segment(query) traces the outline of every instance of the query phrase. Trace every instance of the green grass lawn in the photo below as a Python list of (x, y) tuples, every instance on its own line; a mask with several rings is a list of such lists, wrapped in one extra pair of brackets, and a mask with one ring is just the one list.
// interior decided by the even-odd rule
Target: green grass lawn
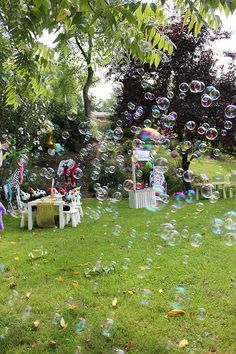
[[(76, 347), (81, 346), (81, 353), (108, 354), (114, 352), (114, 348), (121, 348), (126, 352), (143, 354), (166, 353), (203, 353), (232, 354), (236, 353), (236, 246), (227, 247), (223, 236), (211, 233), (211, 221), (213, 217), (222, 217), (225, 212), (236, 209), (236, 199), (220, 200), (215, 205), (204, 201), (204, 211), (196, 212), (196, 204), (187, 205), (172, 214), (170, 205), (160, 211), (154, 213), (143, 210), (128, 209), (128, 200), (123, 200), (111, 207), (100, 205), (91, 199), (85, 202), (84, 207), (93, 217), (85, 216), (82, 222), (75, 230), (68, 226), (63, 230), (51, 229), (19, 230), (19, 219), (5, 218), (6, 230), (1, 233), (0, 246), (0, 263), (5, 264), (6, 270), (0, 277), (0, 353), (53, 353), (68, 354), (80, 353)], [(160, 238), (160, 223), (172, 221), (181, 235), (183, 228), (189, 229), (189, 236), (196, 232), (203, 235), (203, 244), (199, 247), (192, 247), (188, 239), (182, 238), (176, 246), (169, 246)], [(116, 262), (115, 270), (96, 274), (92, 273), (90, 278), (83, 275), (86, 268), (92, 268), (100, 256), (102, 267), (111, 265), (112, 260)], [(185, 316), (166, 317), (174, 301), (183, 302)], [(101, 335), (101, 325), (107, 317), (113, 317), (114, 323), (110, 338)], [(143, 289), (150, 289), (152, 294), (147, 305), (141, 304)], [(86, 319), (84, 331), (78, 334), (74, 331), (81, 317)], [(41, 245), (48, 253), (36, 259), (29, 256), (31, 252), (36, 256)], [(57, 312), (63, 317), (65, 323), (53, 324), (52, 320)], [(112, 234), (114, 225), (121, 225), (121, 231), (119, 237)], [(176, 299), (175, 290), (181, 284), (186, 290)], [(122, 266), (124, 258), (130, 258), (130, 265), (126, 271)], [(178, 343), (184, 339), (188, 340), (188, 345), (180, 350)], [(161, 255), (156, 254), (156, 245), (162, 245)], [(200, 308), (204, 308), (206, 312), (202, 318), (198, 313)], [(131, 228), (136, 229), (136, 237), (132, 237)], [(116, 296), (117, 306), (111, 305)], [(38, 327), (33, 324), (36, 320), (40, 321)], [(145, 269), (149, 262), (151, 269)]]

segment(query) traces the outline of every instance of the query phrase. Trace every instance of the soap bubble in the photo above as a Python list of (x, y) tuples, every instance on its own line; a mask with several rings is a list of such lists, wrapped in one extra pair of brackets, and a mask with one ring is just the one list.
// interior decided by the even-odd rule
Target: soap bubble
[(218, 218), (213, 218), (212, 223), (212, 233), (216, 235), (217, 235), (221, 234), (223, 229), (223, 225), (224, 221), (222, 219)]
[(47, 168), (43, 167), (40, 171), (39, 173), (41, 177), (45, 177), (47, 174)]
[(128, 179), (124, 181), (123, 186), (123, 187), (125, 191), (129, 191), (133, 190), (133, 188), (134, 184), (132, 180)]
[(224, 113), (226, 118), (229, 119), (234, 119), (236, 116), (236, 105), (231, 105), (233, 104), (229, 105), (225, 108), (225, 109)]
[(161, 245), (157, 245), (156, 248), (156, 255), (160, 256), (162, 252), (163, 247)]
[(167, 244), (170, 246), (176, 246), (176, 245), (180, 240), (180, 235), (178, 231), (173, 229), (168, 232)]
[(48, 168), (46, 173), (45, 176), (47, 179), (51, 179), (55, 177), (55, 170), (52, 168)]
[(148, 305), (150, 303), (152, 295), (152, 291), (149, 289), (143, 289), (141, 303), (143, 305)]
[(179, 86), (179, 90), (184, 93), (188, 91), (189, 87), (188, 83), (184, 82), (182, 82)]
[(69, 112), (68, 111), (67, 116), (68, 120), (73, 121), (75, 121), (77, 117), (77, 112), (73, 110)]
[(168, 91), (167, 93), (167, 97), (168, 99), (172, 99), (174, 96), (174, 92), (172, 91)]
[(96, 170), (92, 171), (92, 172), (90, 176), (91, 179), (95, 181), (96, 180), (98, 180), (100, 176), (100, 172)]
[(103, 201), (107, 199), (108, 197), (108, 193), (106, 189), (102, 187), (101, 187), (97, 189), (96, 193), (96, 197), (99, 201)]
[(74, 173), (73, 171), (74, 177), (75, 179), (79, 179), (83, 177), (83, 172), (78, 166), (74, 171)]
[(139, 47), (140, 51), (145, 53), (150, 52), (153, 50), (151, 43), (145, 40), (140, 40), (139, 43)]
[(78, 127), (78, 130), (80, 134), (85, 135), (89, 132), (89, 122), (87, 122), (83, 121), (85, 122), (81, 122)]
[(196, 233), (191, 236), (189, 241), (190, 241), (191, 246), (197, 248), (201, 246), (202, 244), (202, 240), (203, 236), (201, 234), (197, 233)]
[(220, 149), (216, 148), (214, 149), (213, 150), (213, 154), (215, 157), (219, 157), (221, 154), (221, 153)]
[(236, 243), (236, 233), (234, 232), (227, 232), (225, 235), (225, 245), (228, 246), (234, 246)]
[(189, 84), (189, 88), (192, 93), (197, 93), (201, 91), (201, 82), (196, 80), (194, 80)]
[(125, 351), (119, 348), (114, 348), (114, 351), (113, 349), (114, 354), (125, 354)]
[(174, 290), (173, 301), (171, 305), (172, 310), (173, 309), (184, 310), (188, 307), (189, 301), (189, 299), (186, 288), (182, 285), (178, 285)]
[(206, 310), (203, 308), (199, 308), (196, 314), (196, 317), (197, 319), (202, 321), (205, 320), (206, 316)]
[(207, 198), (211, 198), (212, 195), (214, 190), (214, 185), (211, 184), (211, 183), (207, 183), (203, 185), (201, 189), (201, 194), (203, 197), (209, 199)]
[(203, 107), (207, 108), (211, 106), (212, 102), (212, 100), (210, 96), (206, 94), (203, 94), (201, 98), (201, 103)]
[(152, 108), (152, 117), (154, 118), (158, 118), (160, 115), (160, 111), (156, 105), (155, 108)]
[(170, 104), (170, 102), (168, 98), (164, 97), (159, 97), (157, 100), (157, 105), (159, 109), (165, 111), (169, 108)]
[(185, 172), (183, 168), (177, 168), (176, 171), (176, 176), (179, 177), (183, 177), (184, 172)]
[(183, 179), (185, 182), (189, 182), (190, 183), (194, 181), (195, 177), (194, 173), (190, 170), (186, 170), (188, 171), (185, 171), (183, 175)]
[(47, 120), (43, 122), (42, 123), (40, 127), (40, 131), (45, 134), (51, 133), (54, 129), (53, 123), (51, 121)]
[(190, 141), (186, 140), (187, 141), (183, 141), (180, 143), (182, 152), (184, 152), (188, 150), (192, 147), (192, 143)]
[(187, 121), (185, 125), (187, 129), (192, 131), (193, 130), (195, 129), (196, 125), (197, 124), (193, 121), (188, 121), (188, 123)]
[(223, 137), (227, 135), (227, 130), (223, 129), (221, 131), (221, 136), (223, 136)]
[(198, 130), (198, 134), (202, 135), (205, 134), (206, 130), (203, 126), (199, 126), (197, 132)]
[(230, 130), (233, 126), (233, 125), (232, 121), (228, 121), (230, 120), (224, 122), (224, 127), (226, 130)]
[(214, 140), (218, 137), (218, 131), (214, 128), (210, 128), (206, 131), (205, 135), (207, 139), (211, 141)]
[(210, 96), (210, 97), (213, 101), (218, 99), (220, 97), (220, 93), (219, 90), (217, 90), (214, 86), (210, 85), (211, 86), (207, 86), (205, 89), (204, 93)]
[(116, 127), (114, 131), (113, 135), (114, 133), (114, 138), (115, 140), (119, 140), (122, 139), (123, 135), (123, 131), (121, 127), (117, 127), (117, 129)]
[(185, 99), (186, 95), (186, 94), (182, 92), (179, 94), (179, 98), (183, 100)]
[(182, 263), (185, 265), (187, 265), (189, 262), (189, 256), (187, 255), (183, 255)]
[(63, 131), (62, 134), (62, 139), (66, 140), (69, 139), (70, 135), (71, 134), (67, 131)]
[(202, 142), (199, 146), (199, 151), (202, 153), (206, 152), (207, 148), (208, 148), (207, 144), (203, 142), (203, 144)]
[(113, 84), (113, 91), (115, 95), (116, 96), (118, 97), (123, 95), (123, 87), (124, 89), (123, 83), (119, 82), (117, 82)]
[(47, 152), (50, 156), (54, 156), (56, 154), (56, 150), (54, 149), (49, 148), (47, 151)]
[(196, 211), (198, 212), (202, 212), (204, 209), (204, 204), (200, 202), (199, 201), (196, 205)]
[(236, 212), (234, 211), (230, 211), (224, 214), (224, 228), (229, 231), (236, 231)]
[(161, 119), (162, 124), (163, 122), (164, 127), (169, 129), (174, 127), (176, 120), (176, 118), (170, 114), (166, 115), (163, 115)]
[(115, 236), (119, 236), (121, 233), (122, 229), (121, 225), (114, 225), (112, 231), (112, 235)]
[(155, 99), (155, 95), (153, 93), (147, 92), (144, 94), (144, 98), (147, 100), (154, 100)]
[(152, 125), (152, 121), (150, 119), (146, 119), (146, 121), (145, 119), (143, 123), (144, 127), (151, 127)]

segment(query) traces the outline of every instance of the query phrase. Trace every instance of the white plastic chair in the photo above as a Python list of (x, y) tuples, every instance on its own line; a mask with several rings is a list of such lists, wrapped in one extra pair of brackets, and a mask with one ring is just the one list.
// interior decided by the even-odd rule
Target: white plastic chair
[(69, 223), (71, 219), (72, 228), (73, 227), (77, 227), (78, 223), (82, 222), (81, 221), (80, 218), (80, 214), (77, 209), (76, 206), (75, 202), (74, 201), (69, 204), (70, 208), (71, 209), (67, 211), (63, 211), (64, 217), (64, 221), (65, 225)]
[(80, 191), (79, 191), (75, 193), (74, 198), (75, 196), (74, 202), (75, 200), (75, 207), (77, 208), (80, 215), (82, 217), (84, 216), (82, 206), (81, 199), (81, 195)]
[[(27, 204), (23, 204), (23, 208), (21, 209), (20, 210), (21, 217), (20, 222), (20, 228), (24, 228), (26, 225), (25, 226), (26, 216), (28, 216), (28, 206)], [(35, 211), (33, 211), (33, 217), (32, 219), (34, 223), (34, 216), (35, 216), (37, 212)]]

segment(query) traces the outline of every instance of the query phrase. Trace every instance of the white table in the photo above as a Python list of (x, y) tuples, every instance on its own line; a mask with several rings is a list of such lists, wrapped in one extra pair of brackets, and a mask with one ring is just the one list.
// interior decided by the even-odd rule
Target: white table
[(133, 190), (129, 191), (129, 207), (132, 208), (144, 208), (148, 206), (153, 206), (153, 205), (155, 198), (155, 190), (150, 188), (144, 188), (146, 189), (137, 190)]
[(208, 183), (213, 185), (214, 187), (215, 185), (216, 190), (222, 189), (222, 195), (225, 200), (227, 198), (226, 193), (226, 189), (225, 189), (228, 185), (228, 188), (231, 184), (230, 182), (226, 181), (213, 181), (215, 182), (195, 183), (194, 186), (196, 190), (196, 200), (199, 200), (201, 188), (206, 184)]
[[(51, 201), (50, 199), (44, 199), (44, 201), (48, 201), (50, 200), (53, 206), (58, 206), (59, 208), (59, 228), (62, 229), (64, 228), (64, 222), (63, 209), (64, 201), (60, 200), (55, 200)], [(32, 207), (34, 206), (38, 206), (38, 205), (42, 199), (37, 199), (39, 200), (32, 201), (28, 203), (28, 230), (32, 230), (33, 226), (33, 218)]]

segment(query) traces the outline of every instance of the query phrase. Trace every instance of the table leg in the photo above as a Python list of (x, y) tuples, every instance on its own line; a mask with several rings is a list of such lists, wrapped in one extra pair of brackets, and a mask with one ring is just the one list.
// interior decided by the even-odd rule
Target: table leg
[(32, 210), (32, 206), (30, 205), (28, 205), (28, 230), (32, 230), (33, 226), (33, 219)]
[(200, 187), (196, 186), (196, 199), (198, 202), (199, 198), (199, 188)]
[(224, 184), (222, 187), (223, 198), (226, 199), (227, 197), (226, 196), (226, 192)]
[(61, 205), (63, 204), (59, 205), (59, 228), (62, 229), (64, 228), (64, 224), (63, 211), (63, 205)]

